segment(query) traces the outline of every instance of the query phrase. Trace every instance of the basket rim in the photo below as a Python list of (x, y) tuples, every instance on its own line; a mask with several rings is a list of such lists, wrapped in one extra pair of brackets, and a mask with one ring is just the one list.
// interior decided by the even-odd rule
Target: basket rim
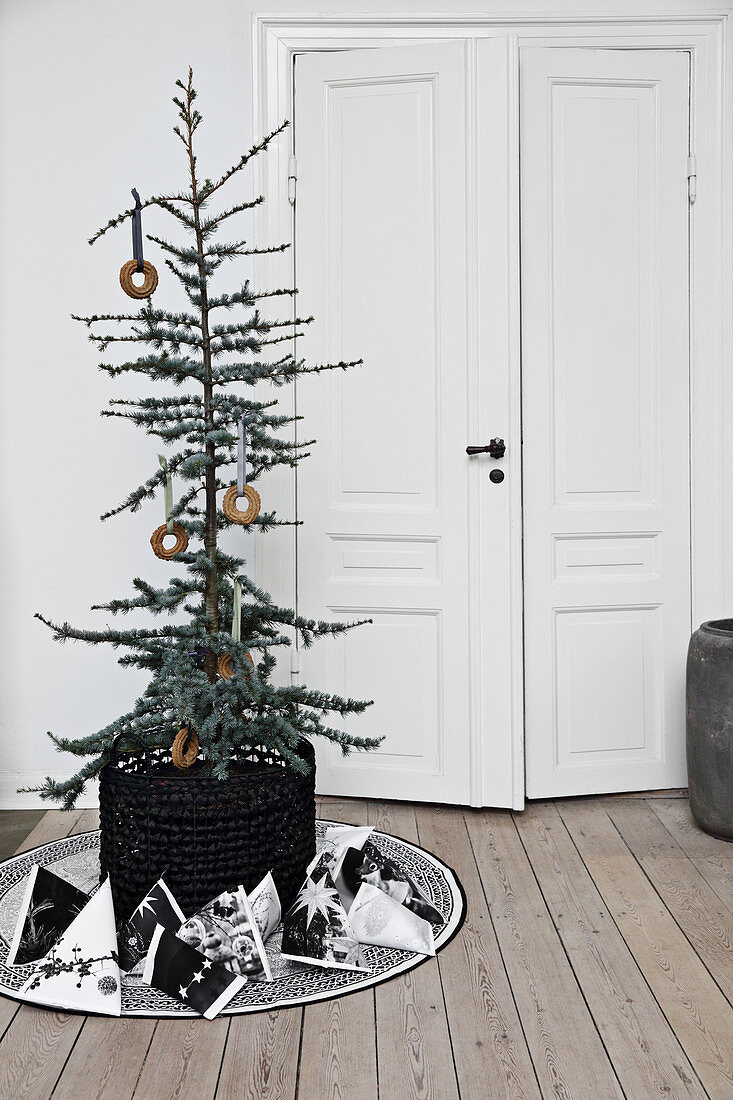
[[(162, 750), (170, 756), (170, 748), (166, 746), (150, 746), (142, 750), (119, 753), (116, 759), (109, 759), (99, 772), (100, 783), (120, 781), (133, 783), (154, 782), (169, 784), (185, 783), (189, 785), (209, 784), (224, 785), (232, 783), (252, 782), (259, 776), (274, 776), (289, 775), (304, 781), (311, 777), (315, 768), (315, 749), (311, 741), (304, 736), (294, 750), (311, 768), (307, 773), (298, 773), (283, 756), (283, 764), (262, 763), (240, 775), (230, 775), (225, 779), (220, 779), (215, 776), (191, 774), (188, 770), (178, 774), (160, 775), (144, 770), (128, 770), (124, 765), (141, 758), (146, 763), (147, 754)], [(261, 748), (268, 752), (277, 752), (276, 749), (253, 745), (252, 749)], [(231, 757), (232, 763), (242, 762), (236, 757)]]

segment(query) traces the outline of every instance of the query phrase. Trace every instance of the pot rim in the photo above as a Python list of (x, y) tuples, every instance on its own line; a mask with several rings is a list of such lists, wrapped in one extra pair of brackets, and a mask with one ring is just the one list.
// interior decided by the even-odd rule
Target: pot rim
[(700, 625), (699, 629), (708, 633), (733, 639), (733, 618), (720, 618), (722, 619), (710, 620), (705, 622)]

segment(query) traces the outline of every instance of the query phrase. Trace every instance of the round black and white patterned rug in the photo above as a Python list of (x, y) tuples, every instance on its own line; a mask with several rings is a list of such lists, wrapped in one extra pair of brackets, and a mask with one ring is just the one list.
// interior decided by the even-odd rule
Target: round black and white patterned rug
[[(267, 940), (266, 948), (273, 975), (273, 982), (248, 982), (223, 1010), (223, 1015), (235, 1015), (286, 1007), (337, 997), (381, 983), (424, 962), (427, 956), (406, 951), (366, 945), (362, 950), (368, 973), (323, 968), (283, 960), (280, 954), (281, 928)], [(26, 879), (34, 863), (46, 866), (88, 893), (97, 885), (99, 878), (99, 830), (67, 837), (18, 855), (0, 864), (0, 994), (20, 1000), (19, 992), (32, 972), (32, 965), (8, 967), (6, 961), (24, 892)], [(389, 858), (399, 864), (445, 919), (442, 928), (434, 927), (436, 951), (440, 951), (457, 934), (465, 915), (465, 896), (456, 874), (435, 855), (405, 840), (375, 830), (370, 840)], [(163, 993), (143, 983), (140, 977), (122, 975), (122, 1015), (133, 1017), (190, 1017), (198, 1014)], [(326, 827), (339, 823), (322, 820), (317, 822), (317, 840), (321, 839)]]

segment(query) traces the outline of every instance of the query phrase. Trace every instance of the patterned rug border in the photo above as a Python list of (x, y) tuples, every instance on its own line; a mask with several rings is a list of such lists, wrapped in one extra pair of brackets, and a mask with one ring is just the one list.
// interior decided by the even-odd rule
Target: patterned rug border
[[(382, 973), (371, 973), (352, 981), (343, 988), (327, 989), (308, 995), (275, 1000), (269, 1003), (229, 1006), (221, 1013), (221, 1017), (244, 1015), (302, 1006), (344, 997), (387, 982), (424, 964), (433, 957), (414, 953), (398, 952), (406, 957)], [(467, 912), (467, 900), (464, 888), (455, 870), (437, 855), (421, 845), (398, 836), (375, 829), (373, 833), (375, 839), (382, 839), (421, 853), (441, 870), (453, 902), (453, 911), (445, 926), (436, 933), (436, 956), (454, 939), (463, 926)], [(99, 836), (99, 829), (72, 834), (26, 850), (0, 862), (0, 888), (3, 871), (8, 865), (27, 858), (38, 852), (56, 848), (66, 842)], [(164, 1010), (123, 1010), (121, 1019), (180, 1019), (186, 1021), (201, 1017), (194, 1011), (183, 1008)], [(0, 976), (0, 995), (21, 1004), (27, 1003), (12, 989), (5, 985)], [(333, 820), (319, 819), (317, 826), (320, 834), (328, 826), (346, 824)], [(320, 978), (325, 971), (320, 968), (310, 967), (302, 973)], [(69, 1008), (63, 1010), (64, 1014), (91, 1016), (99, 1015)], [(346, 982), (349, 971), (326, 970), (335, 979), (339, 974)], [(48, 1006), (53, 1012), (61, 1010)]]

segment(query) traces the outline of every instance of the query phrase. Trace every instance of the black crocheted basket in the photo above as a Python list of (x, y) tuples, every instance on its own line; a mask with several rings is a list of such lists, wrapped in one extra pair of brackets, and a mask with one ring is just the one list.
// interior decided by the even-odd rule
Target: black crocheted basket
[(100, 773), (100, 860), (102, 876), (109, 873), (118, 923), (128, 918), (161, 873), (187, 917), (222, 892), (243, 884), (248, 893), (271, 870), (284, 910), (291, 904), (305, 876), (306, 868), (315, 853), (315, 754), (311, 742), (303, 741), (297, 750), (309, 767), (307, 774), (299, 774), (274, 750), (258, 746), (249, 747), (232, 761), (229, 778), (223, 781), (204, 774), (200, 759), (183, 774), (172, 765), (170, 749), (158, 748), (113, 757)]

